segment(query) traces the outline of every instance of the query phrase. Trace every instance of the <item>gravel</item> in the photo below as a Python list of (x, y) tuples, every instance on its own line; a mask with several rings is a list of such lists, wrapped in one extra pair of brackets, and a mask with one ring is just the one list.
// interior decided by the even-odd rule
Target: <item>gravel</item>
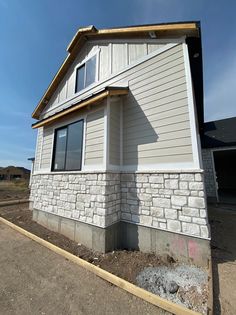
[(184, 265), (179, 265), (175, 266), (170, 266), (150, 267), (146, 268), (140, 273), (138, 275), (136, 279), (139, 286), (151, 292), (171, 301), (175, 303), (184, 305), (184, 306), (199, 312), (206, 314), (207, 310), (207, 282), (208, 278), (207, 273), (203, 270), (194, 266)]

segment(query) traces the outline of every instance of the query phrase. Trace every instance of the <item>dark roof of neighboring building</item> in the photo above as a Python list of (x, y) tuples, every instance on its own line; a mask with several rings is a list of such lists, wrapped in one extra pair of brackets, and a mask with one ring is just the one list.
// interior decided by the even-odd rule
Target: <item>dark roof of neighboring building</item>
[(231, 117), (233, 118), (221, 119), (223, 120), (212, 121), (204, 123), (204, 134), (202, 138), (202, 147), (205, 148), (222, 147), (227, 146), (231, 146), (236, 145), (236, 117)]
[(23, 167), (15, 167), (21, 170), (26, 173), (30, 173), (30, 170)]

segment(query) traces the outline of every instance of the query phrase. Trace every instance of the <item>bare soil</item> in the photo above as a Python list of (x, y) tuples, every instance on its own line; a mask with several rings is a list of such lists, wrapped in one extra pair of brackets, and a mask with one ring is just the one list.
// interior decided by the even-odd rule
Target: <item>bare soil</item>
[(163, 310), (105, 281), (94, 274), (79, 266), (50, 250), (33, 241), (0, 222), (0, 315), (26, 315), (31, 314), (44, 315), (48, 314), (57, 315), (89, 315), (93, 314), (100, 315), (141, 315), (145, 314), (152, 315), (165, 315), (170, 314)]
[(213, 276), (214, 312), (215, 315), (225, 314), (226, 315), (236, 315), (236, 244), (235, 239), (236, 231), (236, 205), (219, 204), (221, 205), (209, 205), (208, 209), (211, 228), (212, 244), (212, 254)]
[[(153, 253), (143, 253), (139, 251), (134, 251), (118, 250), (104, 254), (90, 250), (84, 246), (75, 242), (60, 234), (49, 230), (38, 224), (32, 220), (32, 211), (28, 210), (28, 204), (20, 204), (8, 206), (0, 207), (0, 216), (6, 219), (32, 233), (77, 256), (99, 267), (132, 283), (137, 285), (137, 277), (145, 268), (150, 267), (154, 268), (159, 266), (166, 266), (169, 268), (174, 267), (176, 263), (173, 258), (167, 255), (163, 256), (159, 256)], [(195, 287), (191, 292), (182, 292), (180, 291), (182, 300), (184, 305), (188, 306), (192, 309), (199, 310), (198, 306), (206, 302), (208, 295), (208, 291), (204, 289), (202, 294), (198, 295)]]
[(24, 199), (28, 199), (29, 197), (29, 181), (27, 180), (21, 180), (7, 181), (4, 180), (0, 181), (0, 201), (6, 201)]
[(136, 283), (136, 278), (139, 272), (143, 270), (146, 267), (153, 267), (161, 265), (171, 265), (174, 261), (170, 256), (160, 257), (151, 253), (144, 253), (137, 251), (130, 251), (120, 250), (104, 254), (90, 250), (86, 247), (71, 240), (61, 234), (51, 231), (35, 222), (32, 219), (32, 211), (28, 210), (28, 204), (24, 204), (20, 205), (6, 206), (0, 208), (0, 216), (6, 219), (32, 233), (75, 255), (116, 275), (132, 283)]

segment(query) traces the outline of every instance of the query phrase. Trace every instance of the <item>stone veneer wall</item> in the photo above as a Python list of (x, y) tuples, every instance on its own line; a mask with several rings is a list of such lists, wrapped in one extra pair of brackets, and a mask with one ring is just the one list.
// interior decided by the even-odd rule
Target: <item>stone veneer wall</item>
[(30, 199), (33, 203), (33, 208), (39, 210), (75, 220), (105, 228), (110, 225), (121, 220), (132, 223), (197, 237), (208, 238), (209, 234), (203, 178), (202, 172), (194, 173), (179, 173), (175, 172), (165, 173), (156, 172), (144, 173), (116, 173), (109, 172), (105, 173), (89, 173), (32, 175), (31, 195)]
[(211, 149), (202, 149), (202, 156), (204, 172), (204, 176), (206, 191), (207, 197), (214, 198), (216, 198), (216, 189), (214, 177), (214, 171), (213, 164), (212, 160)]
[(170, 231), (205, 238), (209, 238), (209, 233), (206, 206), (203, 177), (203, 173), (143, 173), (141, 174), (121, 174), (121, 219), (125, 221)]
[(68, 218), (95, 225), (101, 227), (105, 227), (114, 223), (120, 220), (120, 174), (106, 173), (80, 173), (76, 174), (57, 174), (33, 175), (32, 178), (30, 199), (32, 206), (32, 208)]

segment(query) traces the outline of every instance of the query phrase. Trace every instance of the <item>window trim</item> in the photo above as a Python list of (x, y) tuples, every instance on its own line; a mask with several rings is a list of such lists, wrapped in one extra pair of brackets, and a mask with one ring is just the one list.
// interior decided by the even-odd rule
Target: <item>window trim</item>
[[(98, 66), (99, 60), (100, 48), (93, 53), (89, 55), (82, 61), (78, 64), (76, 66), (74, 72), (75, 70), (75, 78), (74, 93), (75, 95), (79, 95), (82, 91), (84, 93), (85, 90), (92, 87), (97, 84), (99, 77), (99, 64)], [(85, 87), (79, 91), (76, 91), (78, 78), (77, 73), (78, 69), (85, 65), (85, 74), (84, 83), (86, 79), (86, 64), (89, 60), (93, 58), (94, 56), (96, 59), (95, 76), (95, 81), (89, 85)]]
[[(54, 129), (53, 144), (52, 158), (51, 167), (51, 172), (59, 172), (80, 171), (82, 170), (83, 160), (82, 162), (83, 157), (84, 145), (84, 118), (82, 118), (66, 125), (60, 126), (62, 127), (56, 128)], [(68, 136), (68, 126), (72, 125), (82, 121), (82, 135), (80, 161), (80, 168), (78, 169), (65, 169), (66, 165), (67, 152)], [(62, 169), (54, 169), (55, 156), (55, 152), (57, 140), (57, 134), (58, 130), (65, 129), (65, 127), (67, 131), (66, 142), (65, 151), (65, 155), (64, 168)]]

